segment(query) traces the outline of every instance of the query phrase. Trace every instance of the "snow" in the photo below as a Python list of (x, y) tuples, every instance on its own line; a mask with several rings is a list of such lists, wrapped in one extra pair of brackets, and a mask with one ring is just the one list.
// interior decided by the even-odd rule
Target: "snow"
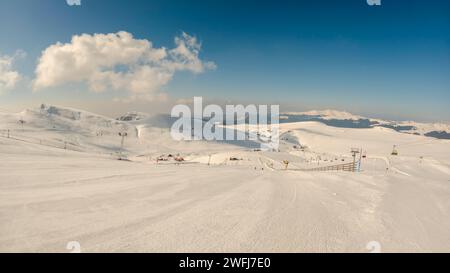
[[(66, 243), (73, 241), (80, 242), (82, 252), (368, 252), (366, 247), (369, 242), (379, 242), (383, 252), (448, 252), (450, 248), (450, 141), (397, 132), (387, 128), (352, 129), (331, 127), (317, 122), (281, 123), (280, 152), (261, 152), (226, 142), (187, 141), (183, 142), (171, 140), (165, 117), (145, 118), (137, 121), (123, 122), (80, 110), (61, 107), (47, 107), (42, 110), (28, 110), (18, 114), (0, 113), (0, 252), (67, 252)], [(365, 155), (359, 173), (337, 172), (312, 172), (299, 170), (352, 161), (350, 148), (362, 148)], [(179, 165), (173, 159), (157, 163), (156, 158), (170, 155), (181, 155), (187, 161)], [(118, 132), (129, 132), (122, 150)], [(398, 156), (391, 156), (393, 145), (397, 145)], [(286, 172), (281, 161), (291, 161)]]
[(370, 118), (352, 114), (344, 111), (330, 110), (311, 110), (313, 111), (301, 112), (285, 112), (280, 115), (280, 120), (289, 120), (289, 116), (298, 116), (314, 118), (319, 121), (355, 121), (366, 121), (370, 122), (370, 127), (391, 127), (396, 128), (400, 131), (406, 133), (420, 135), (426, 135), (433, 132), (442, 132), (450, 135), (450, 124), (446, 123), (427, 123), (411, 121), (398, 121), (378, 119)]

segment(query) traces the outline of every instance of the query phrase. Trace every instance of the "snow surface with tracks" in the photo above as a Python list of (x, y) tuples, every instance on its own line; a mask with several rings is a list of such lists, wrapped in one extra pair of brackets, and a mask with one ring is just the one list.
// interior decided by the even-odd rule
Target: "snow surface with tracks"
[[(129, 122), (115, 120), (79, 110), (59, 107), (28, 111), (17, 114), (0, 113), (0, 252), (68, 252), (66, 246), (69, 241), (79, 241), (82, 252), (368, 252), (367, 243), (374, 241), (380, 242), (382, 252), (450, 252), (450, 141), (397, 132), (388, 128), (352, 129), (330, 127), (317, 122), (281, 123), (280, 152), (260, 152), (247, 147), (230, 143), (198, 141), (183, 142), (171, 140), (167, 124), (153, 117)], [(351, 161), (350, 148), (362, 148), (367, 157), (363, 159), (360, 172), (311, 172), (299, 170)], [(118, 132), (128, 132), (122, 149)], [(169, 155), (184, 156), (185, 162), (178, 164)], [(397, 145), (399, 156), (391, 156), (392, 146)], [(289, 168), (285, 171), (282, 160), (290, 160)], [(160, 156), (167, 157), (168, 161), (155, 161)]]

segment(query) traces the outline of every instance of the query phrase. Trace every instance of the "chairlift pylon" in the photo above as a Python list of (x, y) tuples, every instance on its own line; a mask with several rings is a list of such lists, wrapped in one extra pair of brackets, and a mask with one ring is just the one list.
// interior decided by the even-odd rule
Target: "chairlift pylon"
[(391, 155), (397, 156), (398, 154), (397, 147), (398, 146), (394, 145), (393, 148)]

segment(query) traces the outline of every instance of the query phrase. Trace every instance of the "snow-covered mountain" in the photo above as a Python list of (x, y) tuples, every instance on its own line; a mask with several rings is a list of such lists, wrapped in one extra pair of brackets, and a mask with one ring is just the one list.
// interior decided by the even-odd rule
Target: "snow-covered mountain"
[(79, 151), (85, 151), (107, 153), (113, 153), (120, 150), (120, 138), (119, 133), (126, 132), (129, 139), (136, 138), (138, 132), (136, 126), (130, 123), (120, 121), (104, 116), (77, 109), (66, 107), (41, 105), (39, 108), (25, 110), (19, 113), (1, 113), (0, 132), (3, 135), (7, 135), (23, 141), (61, 148), (65, 147), (72, 150)]
[(129, 112), (124, 115), (121, 116), (117, 118), (117, 120), (124, 121), (137, 121), (145, 119), (149, 117), (150, 115), (146, 113), (138, 112), (132, 111), (134, 112)]
[(367, 118), (361, 116), (355, 115), (345, 111), (341, 111), (328, 109), (326, 110), (314, 110), (303, 112), (285, 112), (282, 114), (289, 116), (302, 116), (300, 115), (309, 116), (313, 116), (320, 117), (324, 119), (328, 119), (353, 120), (365, 119)]
[[(176, 119), (167, 114), (149, 115), (144, 113), (132, 112), (126, 114), (117, 119), (111, 118), (86, 111), (67, 107), (43, 105), (34, 109), (28, 109), (18, 113), (0, 113), (0, 136), (10, 136), (18, 140), (36, 144), (76, 151), (106, 154), (125, 153), (129, 155), (160, 155), (164, 153), (176, 154), (180, 153), (187, 154), (196, 153), (203, 150), (214, 151), (218, 149), (222, 149), (228, 145), (235, 147), (238, 143), (199, 142), (179, 141), (173, 140), (170, 133), (171, 126)], [(122, 146), (122, 137), (125, 133), (124, 143)]]
[(413, 121), (394, 121), (370, 118), (352, 114), (344, 111), (330, 110), (320, 110), (322, 111), (312, 110), (314, 111), (300, 112), (285, 112), (280, 115), (280, 122), (285, 123), (308, 121), (318, 121), (330, 126), (348, 128), (364, 128), (383, 127), (392, 129), (399, 132), (426, 136), (443, 139), (450, 139), (450, 124), (438, 123), (421, 123)]
[[(197, 150), (222, 149), (222, 143), (207, 142), (203, 143), (193, 142), (180, 142), (172, 140), (169, 129), (175, 120), (168, 115), (149, 115), (144, 113), (132, 112), (126, 114), (117, 119), (113, 119), (108, 117), (77, 109), (67, 107), (43, 105), (34, 109), (25, 110), (19, 113), (1, 113), (0, 131), (2, 135), (10, 134), (22, 139), (35, 143), (43, 143), (51, 146), (62, 147), (69, 145), (71, 150), (84, 151), (95, 151), (101, 153), (113, 153), (126, 150), (127, 152), (137, 154), (141, 153), (180, 152), (190, 153)], [(383, 127), (403, 133), (426, 136), (443, 139), (450, 139), (450, 126), (446, 124), (388, 121), (363, 117), (346, 112), (331, 110), (324, 111), (292, 112), (282, 114), (279, 122), (284, 123), (315, 121), (334, 127), (347, 128), (366, 128)], [(123, 131), (127, 133), (125, 148), (121, 147), (121, 135)], [(241, 143), (228, 143), (228, 144), (249, 147)]]

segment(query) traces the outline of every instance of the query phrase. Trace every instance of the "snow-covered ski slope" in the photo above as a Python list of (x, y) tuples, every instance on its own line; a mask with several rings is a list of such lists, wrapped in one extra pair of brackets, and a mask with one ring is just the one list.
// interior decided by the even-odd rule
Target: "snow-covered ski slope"
[[(261, 152), (245, 146), (231, 143), (198, 141), (183, 142), (171, 140), (168, 120), (163, 117), (143, 117), (137, 120), (121, 121), (75, 109), (47, 106), (42, 109), (29, 110), (16, 114), (0, 113), (0, 252), (68, 252), (66, 246), (69, 241), (79, 241), (82, 252), (345, 252), (368, 252), (367, 244), (372, 241), (380, 242), (382, 252), (424, 252), (450, 252), (450, 141), (399, 132), (383, 127), (356, 129), (332, 127), (316, 122), (281, 123), (280, 152)], [(351, 162), (350, 148), (362, 148), (364, 156), (359, 173), (339, 172), (311, 172), (298, 170)], [(122, 148), (119, 132), (128, 132)], [(180, 164), (172, 159), (179, 155), (186, 160)], [(399, 156), (390, 155), (394, 144)], [(284, 170), (283, 160), (289, 160), (288, 170)]]

